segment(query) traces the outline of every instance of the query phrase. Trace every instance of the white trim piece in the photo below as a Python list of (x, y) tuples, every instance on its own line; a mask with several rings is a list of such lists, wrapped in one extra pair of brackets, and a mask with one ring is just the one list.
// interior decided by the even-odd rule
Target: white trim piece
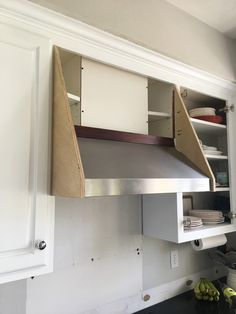
[(208, 84), (207, 92), (211, 86), (215, 93), (216, 86), (219, 90), (219, 95), (225, 94), (230, 91), (234, 93), (236, 89), (235, 84), (231, 82), (163, 55), (113, 35), (81, 22), (25, 0), (0, 0), (0, 20), (10, 23), (33, 28), (35, 32), (39, 33), (51, 38), (53, 43), (100, 61), (112, 64), (119, 67), (145, 75), (156, 77), (158, 72), (158, 79), (167, 80), (176, 84), (180, 82), (187, 87), (196, 86), (196, 82), (204, 91), (204, 85)]
[(217, 131), (222, 133), (223, 134), (227, 132), (227, 126), (223, 124), (218, 124), (202, 120), (190, 117), (190, 120), (192, 123), (197, 132), (201, 130), (201, 131), (206, 130), (204, 131), (209, 132), (211, 129), (215, 135)]
[[(215, 268), (210, 268), (197, 273), (191, 274), (187, 276), (181, 278), (141, 292), (139, 294), (122, 299), (109, 303), (88, 311), (80, 313), (81, 314), (107, 313), (122, 313), (131, 314), (149, 307), (159, 303), (180, 294), (193, 289), (194, 285), (201, 277), (205, 277), (212, 280), (219, 278), (226, 275), (224, 268), (220, 267), (213, 267)], [(145, 295), (149, 295), (150, 297), (149, 301), (144, 301), (143, 299)], [(189, 280), (193, 281), (191, 285), (187, 287), (186, 282)], [(217, 274), (215, 273), (217, 269)]]
[(152, 111), (148, 111), (148, 115), (150, 119), (148, 120), (152, 120), (152, 117), (155, 121), (155, 118), (171, 118), (171, 114), (170, 113), (162, 112)]
[(70, 94), (72, 93), (67, 93), (67, 95), (70, 102), (70, 100), (77, 103), (80, 102), (80, 97), (76, 95)]
[[(150, 300), (146, 302), (145, 303), (145, 308), (149, 307), (156, 304), (192, 289), (196, 283), (201, 277), (208, 278), (209, 280), (213, 280), (220, 277), (220, 273), (215, 274), (215, 268), (210, 268), (200, 272), (188, 275), (176, 280), (172, 281), (173, 282), (168, 282), (157, 287), (150, 289), (147, 290), (143, 292), (143, 296), (146, 295), (150, 295)], [(193, 283), (189, 286), (186, 285), (186, 282), (189, 281), (190, 279)]]
[(213, 155), (205, 154), (205, 157), (210, 160), (219, 160), (217, 159), (222, 160), (227, 160), (228, 158), (228, 156), (224, 155)]

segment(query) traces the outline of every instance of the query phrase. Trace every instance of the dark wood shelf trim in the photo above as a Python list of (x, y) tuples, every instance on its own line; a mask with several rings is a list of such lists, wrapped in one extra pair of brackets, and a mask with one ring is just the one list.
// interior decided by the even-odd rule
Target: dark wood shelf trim
[(174, 146), (174, 139), (172, 138), (160, 137), (155, 136), (136, 133), (124, 132), (112, 130), (97, 128), (88, 127), (82, 126), (75, 126), (75, 130), (77, 137), (86, 138), (90, 138), (108, 140), (119, 141), (133, 143), (137, 143), (153, 145), (166, 146)]

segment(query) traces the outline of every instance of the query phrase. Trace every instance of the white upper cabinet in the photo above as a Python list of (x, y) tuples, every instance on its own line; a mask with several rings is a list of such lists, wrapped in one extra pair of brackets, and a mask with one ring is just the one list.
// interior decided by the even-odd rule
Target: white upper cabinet
[(80, 55), (60, 49), (60, 56), (62, 67), (63, 75), (67, 92), (74, 124), (83, 126), (107, 129), (146, 134), (148, 133), (148, 100), (147, 96), (148, 90), (148, 81), (146, 77), (113, 67), (109, 65), (82, 57)]
[(148, 130), (147, 119), (148, 119), (147, 96), (147, 78), (97, 62), (87, 59), (82, 58), (82, 69), (81, 92), (82, 99), (81, 106), (82, 113), (81, 124), (84, 126), (103, 128), (129, 132), (148, 134)]
[(1, 161), (0, 168), (0, 283), (28, 277), (52, 271), (53, 233), (54, 200), (50, 195), (50, 187), (49, 124), (49, 116), (50, 110), (49, 97), (50, 50), (49, 41), (37, 35), (5, 25), (1, 24), (0, 29), (0, 79), (1, 93), (0, 140)]
[[(233, 100), (229, 93), (228, 99), (222, 99), (185, 88), (181, 88), (181, 93), (182, 97), (176, 93), (175, 102), (175, 134), (176, 148), (190, 159), (204, 174), (210, 178), (211, 186), (211, 191), (207, 192), (189, 193), (178, 193), (166, 195), (145, 195), (143, 198), (143, 229), (145, 235), (179, 243), (235, 231), (236, 227), (235, 215), (236, 213), (236, 181), (235, 177), (236, 169), (236, 144), (235, 137), (236, 131), (235, 126), (236, 116), (235, 111), (231, 106)], [(194, 216), (194, 210), (204, 210), (203, 214), (199, 217), (199, 213), (195, 212), (197, 217), (202, 218), (203, 225), (189, 224), (192, 218), (188, 216)], [(207, 216), (210, 210), (216, 210), (220, 211), (223, 218), (216, 219)]]

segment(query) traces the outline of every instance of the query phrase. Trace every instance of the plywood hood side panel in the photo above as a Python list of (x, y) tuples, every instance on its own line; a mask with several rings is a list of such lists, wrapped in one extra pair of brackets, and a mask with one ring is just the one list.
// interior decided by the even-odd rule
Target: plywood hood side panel
[(53, 129), (52, 133), (53, 139), (52, 166), (52, 195), (75, 197), (83, 197), (85, 193), (84, 181), (85, 182), (83, 169), (77, 140), (72, 119), (64, 80), (62, 70), (59, 51), (58, 47), (54, 47), (54, 86), (53, 109)]
[(186, 109), (180, 94), (176, 87), (174, 93), (174, 104), (175, 126), (175, 137), (176, 149), (183, 154), (205, 175), (210, 179), (211, 190), (214, 191), (215, 189), (215, 178), (207, 160), (203, 152), (201, 147), (196, 133), (193, 127), (189, 118), (188, 113)]

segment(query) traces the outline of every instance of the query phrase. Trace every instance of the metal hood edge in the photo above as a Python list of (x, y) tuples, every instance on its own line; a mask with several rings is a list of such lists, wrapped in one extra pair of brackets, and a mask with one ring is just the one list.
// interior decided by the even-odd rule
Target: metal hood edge
[(171, 193), (182, 192), (197, 192), (210, 190), (210, 179), (204, 175), (182, 154), (175, 149), (174, 143), (173, 139), (140, 134), (93, 128), (75, 126), (75, 130), (83, 168), (84, 176), (84, 197), (95, 196), (105, 196), (135, 194)]

